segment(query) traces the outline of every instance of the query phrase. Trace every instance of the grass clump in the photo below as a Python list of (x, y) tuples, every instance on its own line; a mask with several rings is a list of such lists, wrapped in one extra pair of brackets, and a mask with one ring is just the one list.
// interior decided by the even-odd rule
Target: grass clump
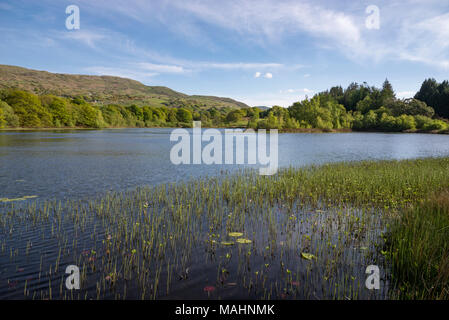
[(394, 297), (401, 299), (449, 299), (449, 188), (432, 196), (427, 200), (417, 206), (405, 211), (401, 217), (394, 223), (391, 229), (388, 244), (390, 251), (389, 256), (391, 260), (393, 277), (397, 287)]

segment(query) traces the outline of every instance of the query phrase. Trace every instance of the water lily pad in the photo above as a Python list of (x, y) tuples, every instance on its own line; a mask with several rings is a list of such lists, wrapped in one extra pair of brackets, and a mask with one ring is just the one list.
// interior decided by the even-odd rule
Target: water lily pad
[(231, 246), (235, 244), (234, 242), (228, 242), (225, 241), (221, 242), (222, 245), (227, 246)]
[(229, 236), (232, 237), (239, 237), (243, 236), (243, 233), (237, 232), (233, 232), (229, 233)]
[(252, 242), (251, 240), (243, 238), (240, 238), (236, 240), (238, 243), (245, 244), (251, 244)]
[(316, 256), (312, 254), (308, 253), (301, 253), (301, 257), (307, 260), (309, 260), (316, 259)]

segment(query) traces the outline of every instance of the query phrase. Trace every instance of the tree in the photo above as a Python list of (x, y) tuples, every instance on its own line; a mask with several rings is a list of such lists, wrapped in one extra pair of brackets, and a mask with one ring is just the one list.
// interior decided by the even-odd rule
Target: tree
[(416, 99), (410, 98), (411, 99), (398, 100), (391, 102), (388, 106), (394, 116), (399, 116), (404, 114), (407, 115), (423, 115), (429, 117), (433, 117), (435, 111), (424, 102)]
[(377, 118), (377, 114), (372, 110), (371, 110), (366, 114), (364, 115), (363, 122), (363, 128), (366, 129), (373, 129), (377, 128), (378, 123)]
[(122, 108), (121, 106), (113, 105), (108, 105), (106, 106), (102, 106), (100, 109), (104, 120), (107, 124), (108, 126), (113, 127), (124, 127), (128, 126), (128, 122), (124, 118), (120, 110)]
[(5, 121), (4, 126), (11, 127), (19, 127), (20, 123), (19, 121), (19, 117), (15, 114), (13, 109), (5, 102), (4, 101), (0, 101), (0, 109), (3, 115), (4, 121)]
[(135, 116), (137, 120), (141, 120), (142, 121), (144, 120), (144, 116), (142, 108), (138, 107), (138, 106), (134, 104), (126, 108)]
[(383, 82), (381, 93), (381, 97), (384, 105), (387, 101), (388, 101), (396, 99), (394, 91), (392, 86), (388, 79), (385, 79), (384, 84)]
[(226, 122), (230, 123), (232, 122), (236, 122), (240, 121), (243, 117), (244, 115), (242, 111), (243, 110), (236, 110), (229, 112), (226, 117)]
[(0, 108), (0, 128), (4, 128), (6, 124), (6, 121), (4, 116), (3, 109)]
[(426, 79), (422, 84), (420, 90), (416, 94), (414, 98), (421, 101), (425, 102), (429, 106), (433, 108), (436, 116), (445, 118), (449, 118), (449, 81), (444, 81), (440, 84), (434, 79)]
[(14, 112), (19, 118), (19, 125), (23, 127), (49, 127), (53, 126), (51, 114), (42, 107), (41, 102), (38, 96), (28, 92), (19, 90), (11, 90), (5, 98), (5, 101), (13, 108)]
[(79, 106), (79, 110), (78, 115), (76, 122), (76, 125), (82, 127), (99, 128), (104, 126), (104, 120), (100, 111), (86, 103), (84, 103)]
[(177, 115), (177, 114), (176, 110), (172, 108), (172, 109), (169, 110), (167, 118), (168, 118), (168, 122), (172, 123), (174, 124), (178, 122)]
[(53, 125), (57, 127), (70, 125), (72, 122), (71, 115), (69, 112), (66, 99), (57, 97), (52, 95), (46, 95), (40, 97), (41, 102), (42, 106), (48, 110), (52, 116), (53, 121)]
[(361, 112), (363, 114), (367, 113), (370, 110), (375, 109), (374, 106), (373, 101), (370, 96), (366, 96), (363, 100), (359, 101), (356, 106), (356, 110)]
[(192, 113), (188, 110), (184, 108), (179, 108), (176, 113), (176, 117), (179, 122), (188, 123), (192, 122), (193, 118)]
[(436, 80), (434, 79), (426, 79), (422, 84), (420, 90), (415, 94), (414, 98), (424, 102), (428, 105), (435, 108), (435, 99), (438, 94), (438, 84)]

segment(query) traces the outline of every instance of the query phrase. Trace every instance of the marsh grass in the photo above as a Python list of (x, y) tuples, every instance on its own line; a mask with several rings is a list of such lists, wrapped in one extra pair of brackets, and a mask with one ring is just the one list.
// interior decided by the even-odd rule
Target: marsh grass
[(397, 289), (394, 293), (395, 297), (401, 299), (449, 299), (449, 190), (444, 190), (433, 195), (427, 200), (404, 212), (402, 216), (393, 223), (387, 243), (392, 266), (392, 270)]
[[(389, 297), (391, 286), (389, 267), (385, 262), (384, 239), (390, 223), (405, 210), (427, 199), (430, 193), (449, 187), (449, 158), (419, 160), (343, 163), (280, 170), (276, 176), (261, 176), (250, 170), (180, 183), (138, 188), (132, 191), (107, 194), (97, 199), (53, 201), (0, 202), (0, 261), (0, 297), (5, 298), (52, 299), (213, 299), (224, 298), (289, 299), (385, 299)], [(381, 290), (366, 290), (365, 285), (365, 268), (372, 263), (381, 266)], [(81, 291), (65, 290), (65, 266), (75, 264), (81, 271)]]

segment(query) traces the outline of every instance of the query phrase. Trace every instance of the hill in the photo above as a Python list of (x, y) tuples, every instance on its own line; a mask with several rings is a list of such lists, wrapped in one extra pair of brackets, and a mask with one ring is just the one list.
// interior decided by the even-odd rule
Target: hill
[(0, 65), (0, 89), (9, 88), (15, 88), (29, 91), (40, 95), (45, 94), (53, 94), (57, 96), (74, 98), (72, 97), (81, 96), (87, 101), (95, 105), (115, 104), (124, 105), (136, 104), (137, 105), (148, 105), (156, 107), (165, 106), (171, 107), (188, 105), (203, 108), (217, 107), (218, 108), (228, 107), (243, 108), (249, 108), (246, 104), (227, 98), (197, 95), (191, 96), (178, 92), (166, 87), (158, 86), (147, 86), (135, 80), (125, 78), (110, 76), (77, 75), (71, 74), (61, 74), (35, 70), (14, 66)]

